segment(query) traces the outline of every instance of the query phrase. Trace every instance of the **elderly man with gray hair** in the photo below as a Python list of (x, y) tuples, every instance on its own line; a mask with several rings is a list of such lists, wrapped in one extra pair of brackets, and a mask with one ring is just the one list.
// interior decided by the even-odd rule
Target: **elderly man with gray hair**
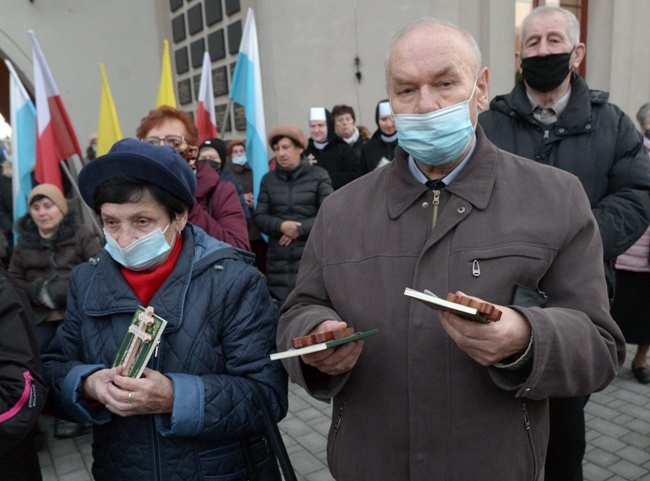
[[(610, 301), (614, 298), (615, 286), (614, 264), (617, 256), (626, 251), (644, 232), (650, 221), (650, 164), (640, 136), (629, 117), (616, 106), (608, 102), (608, 93), (589, 89), (584, 80), (574, 71), (585, 58), (586, 45), (580, 42), (579, 22), (572, 13), (559, 7), (537, 7), (522, 22), (520, 34), (520, 50), (516, 56), (522, 78), (509, 94), (497, 96), (490, 104), (490, 110), (479, 115), (479, 121), (489, 139), (499, 147), (514, 154), (565, 170), (577, 176), (586, 192), (602, 238), (604, 254), (603, 259)], [(582, 459), (585, 449), (584, 406), (589, 396), (551, 399), (551, 432), (545, 479), (567, 481), (582, 480)]]
[[(426, 19), (411, 24), (398, 33), (387, 60), (387, 90), (399, 137), (394, 160), (330, 195), (321, 206), (302, 257), (296, 285), (282, 308), (277, 340), (278, 350), (287, 350), (294, 338), (352, 327), (363, 332), (379, 329), (379, 335), (282, 361), (292, 378), (318, 400), (333, 400), (333, 417), (328, 439), (328, 466), (337, 481), (379, 480), (442, 481), (505, 481), (542, 480), (548, 435), (548, 397), (585, 395), (608, 386), (625, 358), (625, 341), (610, 315), (598, 228), (579, 180), (565, 172), (524, 159), (494, 147), (477, 124), (478, 111), (488, 106), (488, 69), (481, 66), (481, 54), (472, 35), (441, 21)], [(500, 321), (480, 324), (405, 296), (405, 288), (434, 292), (441, 296), (459, 291), (496, 307), (502, 313)], [(520, 301), (523, 293), (541, 299), (540, 290), (549, 296), (545, 306)]]

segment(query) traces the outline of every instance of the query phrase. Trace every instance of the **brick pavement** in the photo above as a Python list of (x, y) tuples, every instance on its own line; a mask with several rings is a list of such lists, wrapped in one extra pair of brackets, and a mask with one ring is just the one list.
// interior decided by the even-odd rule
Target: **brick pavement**
[[(630, 368), (630, 362), (635, 349), (628, 345), (628, 361), (610, 386), (602, 392), (592, 395), (586, 407), (587, 436), (588, 444), (584, 462), (584, 481), (650, 481), (650, 386), (641, 385), (634, 380)], [(289, 403), (289, 415), (279, 424), (299, 481), (333, 481), (326, 465), (326, 439), (331, 408), (326, 404), (312, 399), (299, 387), (290, 382)], [(93, 461), (90, 452), (91, 434), (71, 440), (56, 440), (50, 437), (46, 447), (39, 452), (44, 481), (91, 481), (90, 468)], [(51, 425), (51, 418), (46, 422)]]

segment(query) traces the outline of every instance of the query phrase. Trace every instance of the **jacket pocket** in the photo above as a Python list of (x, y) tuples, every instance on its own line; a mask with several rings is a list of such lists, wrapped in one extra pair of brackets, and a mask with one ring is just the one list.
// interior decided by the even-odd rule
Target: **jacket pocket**
[[(244, 481), (248, 479), (248, 468), (240, 442), (235, 443), (204, 451), (199, 454), (199, 461), (200, 465), (201, 479), (208, 481)], [(258, 437), (250, 440), (250, 444), (252, 456), (255, 463), (255, 469), (260, 475), (260, 480), (269, 479), (268, 475), (269, 470), (272, 461), (266, 439), (262, 437)]]
[(496, 282), (500, 285), (509, 286), (508, 292), (503, 294), (509, 297), (502, 302), (510, 301), (511, 290), (517, 283), (528, 286), (538, 286), (540, 280), (546, 273), (555, 255), (555, 251), (547, 246), (532, 244), (513, 243), (507, 244), (488, 246), (484, 248), (465, 248), (460, 253), (460, 270), (457, 274), (464, 286), (468, 283), (485, 282), (493, 286)]
[(32, 381), (33, 381), (31, 374), (28, 370), (23, 371), (24, 386), (20, 396), (16, 403), (9, 409), (0, 415), (0, 423), (6, 423), (16, 416), (23, 408), (27, 404), (28, 408), (33, 408), (36, 404), (36, 396)]

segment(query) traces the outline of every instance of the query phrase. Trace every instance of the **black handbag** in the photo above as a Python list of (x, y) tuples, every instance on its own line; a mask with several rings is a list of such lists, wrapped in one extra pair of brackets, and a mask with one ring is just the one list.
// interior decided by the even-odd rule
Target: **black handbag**
[[(247, 379), (256, 394), (267, 431), (266, 435), (269, 442), (272, 453), (280, 468), (284, 481), (297, 481), (297, 479), (288, 454), (276, 422), (274, 418), (267, 398), (263, 391), (257, 382), (251, 379)], [(249, 475), (248, 477), (252, 480), (257, 479), (257, 473), (255, 469), (255, 465), (247, 439), (242, 439), (242, 445), (247, 462)]]

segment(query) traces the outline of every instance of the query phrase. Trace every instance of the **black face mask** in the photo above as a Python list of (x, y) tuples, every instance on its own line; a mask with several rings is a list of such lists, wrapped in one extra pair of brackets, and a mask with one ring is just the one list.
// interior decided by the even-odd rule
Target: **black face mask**
[(573, 51), (566, 53), (552, 54), (544, 56), (538, 56), (523, 58), (521, 62), (522, 75), (526, 83), (533, 89), (540, 92), (548, 92), (557, 88), (566, 78), (570, 72), (570, 58)]

